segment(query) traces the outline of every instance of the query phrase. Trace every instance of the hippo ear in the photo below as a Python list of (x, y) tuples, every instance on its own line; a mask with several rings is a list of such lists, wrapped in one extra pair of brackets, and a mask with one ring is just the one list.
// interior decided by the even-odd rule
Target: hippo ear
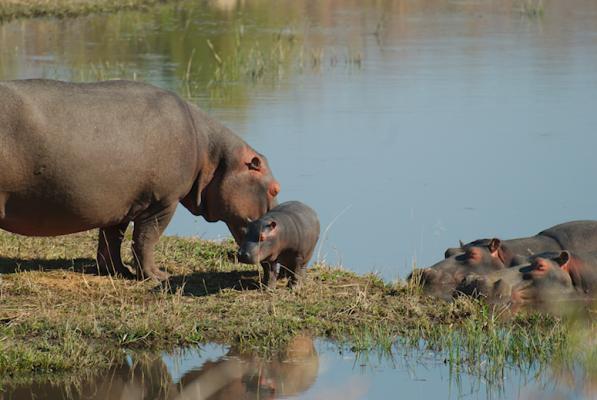
[(501, 244), (501, 243), (500, 239), (496, 238), (492, 238), (488, 246), (489, 251), (493, 254), (494, 253), (498, 250)]
[(270, 196), (275, 197), (278, 195), (281, 189), (280, 190), (280, 185), (277, 181), (273, 181), (270, 185), (268, 191), (270, 195)]
[(261, 169), (261, 161), (259, 157), (255, 156), (256, 157), (253, 157), (249, 163), (246, 163), (247, 167), (251, 170), (260, 171)]
[(446, 259), (458, 254), (462, 253), (464, 250), (461, 248), (449, 248), (445, 250), (444, 254), (444, 258)]
[(560, 267), (565, 268), (571, 257), (569, 251), (563, 250), (558, 256), (553, 259)]

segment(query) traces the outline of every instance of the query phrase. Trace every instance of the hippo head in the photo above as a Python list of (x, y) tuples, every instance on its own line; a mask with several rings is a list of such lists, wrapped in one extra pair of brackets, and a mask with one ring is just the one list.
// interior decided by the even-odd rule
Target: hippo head
[(572, 257), (568, 251), (564, 251), (554, 256), (548, 257), (538, 257), (534, 259), (529, 268), (525, 270), (521, 268), (520, 281), (511, 283), (511, 300), (515, 303), (540, 302), (564, 297), (575, 292), (574, 287), (569, 271), (570, 266), (572, 262)]
[(465, 245), (461, 245), (460, 249), (454, 248), (448, 249), (445, 254), (446, 258), (432, 266), (421, 270), (415, 270), (408, 279), (410, 280), (417, 279), (426, 290), (431, 292), (444, 291), (450, 295), (456, 286), (467, 276), (473, 274), (482, 275), (487, 273), (505, 268), (504, 255), (501, 242), (498, 238), (478, 240)]
[(201, 195), (201, 213), (207, 221), (212, 222), (220, 220), (226, 223), (236, 242), (240, 243), (246, 232), (247, 226), (250, 222), (258, 219), (277, 204), (276, 197), (280, 190), (280, 185), (273, 176), (266, 158), (247, 145), (243, 144), (227, 151), (227, 155), (222, 160), (215, 171), (214, 176)]
[(461, 281), (456, 289), (456, 293), (461, 293), (475, 297), (484, 298), (492, 303), (510, 302), (515, 303), (526, 303), (539, 302), (550, 299), (561, 297), (574, 291), (573, 283), (567, 269), (570, 264), (570, 253), (566, 251), (559, 253), (544, 253), (532, 258), (532, 262), (519, 266), (505, 269), (482, 275), (471, 274)]
[(242, 241), (238, 254), (239, 261), (243, 263), (254, 264), (271, 259), (275, 259), (274, 249), (275, 237), (280, 228), (275, 220), (267, 215), (256, 221), (251, 222), (248, 226), (247, 232)]

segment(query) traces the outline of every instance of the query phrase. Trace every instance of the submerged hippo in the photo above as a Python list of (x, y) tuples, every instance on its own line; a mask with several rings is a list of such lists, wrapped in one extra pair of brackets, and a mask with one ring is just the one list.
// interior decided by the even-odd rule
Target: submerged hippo
[(202, 215), (208, 222), (225, 221), (237, 243), (243, 237), (248, 221), (257, 219), (273, 207), (280, 187), (272, 175), (266, 159), (236, 135), (196, 107), (175, 94), (144, 83), (121, 81), (90, 83), (70, 83), (47, 80), (24, 80), (20, 81), (0, 81), (0, 229), (29, 236), (53, 236), (100, 228), (97, 260), (100, 268), (127, 275), (131, 272), (121, 263), (120, 248), (124, 233), (130, 222), (134, 222), (133, 251), (137, 276), (164, 280), (168, 275), (155, 266), (153, 248), (172, 217), (179, 202), (195, 215)]
[(514, 303), (540, 302), (565, 299), (594, 298), (597, 294), (597, 252), (585, 253), (563, 251), (544, 253), (532, 258), (531, 263), (511, 268), (493, 272), (484, 276), (470, 275), (459, 284), (457, 290), (462, 293), (485, 298), (492, 302), (499, 302), (510, 301)]
[(457, 285), (468, 275), (472, 273), (480, 275), (494, 271), (527, 263), (530, 255), (550, 251), (560, 251), (566, 249), (582, 252), (597, 250), (597, 221), (573, 221), (554, 226), (543, 231), (534, 236), (503, 241), (497, 238), (489, 239), (480, 239), (460, 246), (460, 252), (454, 248), (446, 250), (445, 259), (426, 269), (413, 271), (408, 279), (419, 279), (423, 287), (435, 294), (442, 294), (450, 296)]
[(238, 256), (240, 262), (251, 264), (261, 263), (264, 270), (263, 283), (270, 287), (275, 287), (280, 263), (283, 267), (280, 274), (289, 276), (288, 286), (291, 287), (297, 284), (304, 274), (305, 268), (312, 255), (320, 234), (320, 226), (318, 218), (314, 210), (299, 201), (289, 201), (281, 204), (271, 210), (257, 221), (253, 221), (249, 226), (247, 234), (241, 245)]

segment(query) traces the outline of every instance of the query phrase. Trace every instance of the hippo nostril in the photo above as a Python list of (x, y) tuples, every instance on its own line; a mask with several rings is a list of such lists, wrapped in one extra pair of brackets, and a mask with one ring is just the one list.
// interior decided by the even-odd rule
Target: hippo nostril
[(239, 252), (237, 254), (238, 261), (242, 263), (248, 263), (250, 262), (249, 257), (250, 259), (249, 253), (245, 251), (239, 250)]

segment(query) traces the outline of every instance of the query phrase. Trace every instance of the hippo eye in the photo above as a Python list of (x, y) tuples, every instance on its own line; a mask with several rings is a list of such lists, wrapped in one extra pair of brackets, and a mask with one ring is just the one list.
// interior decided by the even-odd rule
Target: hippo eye
[(250, 170), (260, 171), (261, 167), (261, 160), (257, 157), (253, 157), (251, 161), (251, 162), (246, 164)]

